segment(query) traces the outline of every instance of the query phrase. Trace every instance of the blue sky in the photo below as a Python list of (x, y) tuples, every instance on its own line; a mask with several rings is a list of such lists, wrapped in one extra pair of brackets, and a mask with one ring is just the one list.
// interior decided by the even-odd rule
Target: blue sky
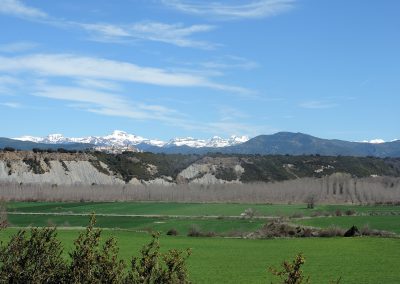
[(217, 134), (221, 136), (270, 134), (279, 131), (302, 132), (325, 138), (334, 138), (357, 141), (379, 138), (387, 141), (400, 138), (399, 114), (400, 98), (400, 2), (396, 0), (252, 0), (230, 1), (170, 0), (122, 0), (118, 1), (98, 0), (43, 0), (39, 1), (17, 0), (0, 0), (0, 112), (4, 122), (0, 124), (0, 136), (11, 137), (26, 135), (44, 136), (50, 133), (62, 133), (67, 136), (106, 135), (116, 128), (146, 137), (164, 139), (188, 136), (204, 139)]

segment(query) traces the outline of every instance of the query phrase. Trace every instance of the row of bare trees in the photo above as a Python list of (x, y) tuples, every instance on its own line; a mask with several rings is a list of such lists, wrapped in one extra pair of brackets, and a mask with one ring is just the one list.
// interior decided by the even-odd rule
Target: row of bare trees
[(366, 203), (400, 202), (400, 179), (385, 177), (356, 179), (346, 175), (338, 175), (318, 179), (312, 178), (305, 178), (290, 181), (271, 183), (235, 184), (216, 184), (212, 185), (188, 184), (168, 186), (158, 185), (99, 185), (95, 184), (89, 185), (78, 184), (74, 185), (38, 184), (4, 183), (0, 183), (0, 196), (6, 200), (35, 200), (58, 201), (154, 201), (177, 202), (229, 202), (252, 203), (303, 203), (312, 197), (314, 203), (351, 203), (355, 204)]

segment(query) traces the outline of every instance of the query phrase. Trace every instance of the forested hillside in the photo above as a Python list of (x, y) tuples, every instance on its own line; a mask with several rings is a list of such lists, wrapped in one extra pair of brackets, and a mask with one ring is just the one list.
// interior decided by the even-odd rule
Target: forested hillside
[(246, 183), (251, 182), (266, 182), (281, 181), (313, 176), (317, 178), (335, 173), (347, 173), (354, 177), (387, 176), (400, 177), (400, 159), (390, 158), (383, 159), (372, 157), (323, 156), (315, 155), (294, 156), (284, 155), (231, 155), (217, 154), (197, 155), (138, 153), (126, 153), (113, 155), (96, 152), (94, 156), (108, 166), (108, 168), (119, 175), (126, 181), (134, 177), (140, 180), (148, 180), (168, 176), (176, 181), (182, 171), (190, 166), (198, 169), (197, 178), (207, 174), (212, 174), (218, 179), (229, 181), (235, 180)]

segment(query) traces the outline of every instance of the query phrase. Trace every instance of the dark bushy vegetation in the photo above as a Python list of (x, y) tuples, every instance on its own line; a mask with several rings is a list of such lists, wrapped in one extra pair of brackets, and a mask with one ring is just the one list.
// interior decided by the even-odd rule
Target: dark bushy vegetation
[(194, 225), (192, 225), (189, 230), (187, 236), (192, 237), (215, 237), (217, 234), (215, 232), (209, 231), (203, 231), (198, 227)]
[(225, 180), (228, 181), (232, 181), (237, 179), (238, 178), (236, 173), (233, 168), (227, 167), (228, 168), (222, 167), (218, 167), (216, 171), (215, 177), (219, 179)]
[(264, 225), (260, 230), (259, 230), (251, 234), (247, 237), (254, 238), (269, 238), (290, 237), (315, 237), (319, 235), (318, 229), (298, 226), (286, 223), (279, 220), (274, 220)]
[(166, 235), (173, 236), (177, 236), (179, 234), (177, 230), (175, 228), (171, 228), (173, 229), (169, 229), (166, 234)]
[(90, 223), (84, 232), (80, 234), (74, 243), (74, 249), (69, 255), (69, 261), (62, 257), (63, 247), (57, 239), (56, 228), (34, 228), (29, 231), (22, 230), (12, 237), (8, 243), (0, 246), (0, 283), (136, 283), (190, 283), (186, 266), (186, 261), (190, 254), (190, 250), (185, 251), (171, 250), (166, 253), (161, 253), (157, 234), (154, 234), (150, 243), (144, 246), (140, 252), (140, 256), (133, 258), (129, 270), (123, 260), (118, 259), (118, 247), (115, 238), (109, 238), (101, 246), (101, 230), (94, 227), (96, 220), (92, 217)]
[(400, 169), (393, 166), (397, 160), (400, 162), (400, 159), (382, 159), (371, 157), (313, 156), (291, 156), (287, 155), (283, 156), (265, 156), (255, 155), (242, 158), (241, 166), (246, 170), (240, 179), (245, 182), (258, 181), (280, 181), (305, 177), (320, 177), (332, 174), (336, 172), (347, 173), (355, 177), (368, 177), (372, 175), (389, 176), (400, 176)]
[[(200, 155), (188, 155), (174, 154), (168, 155), (164, 154), (142, 153), (125, 152), (121, 154), (108, 154), (101, 152), (95, 152), (94, 154), (99, 160), (108, 165), (109, 169), (115, 173), (117, 173), (122, 177), (124, 181), (129, 182), (133, 177), (142, 180), (150, 180), (150, 179), (164, 176), (168, 176), (175, 178), (181, 171), (200, 158)], [(149, 165), (153, 165), (156, 166), (156, 171), (149, 170)]]
[(109, 171), (106, 168), (102, 167), (99, 160), (91, 159), (89, 161), (92, 165), (94, 167), (100, 172), (107, 175), (110, 175)]
[(23, 161), (26, 165), (28, 165), (30, 171), (31, 171), (35, 174), (44, 174), (45, 172), (45, 171), (42, 167), (40, 161), (35, 158), (24, 158)]
[[(372, 175), (400, 177), (400, 159), (384, 159), (372, 157), (323, 156), (315, 155), (294, 156), (284, 155), (269, 155), (265, 156), (257, 155), (228, 155), (216, 153), (204, 155), (162, 154), (125, 152), (121, 154), (108, 154), (100, 152), (93, 153), (99, 160), (108, 165), (109, 169), (120, 176), (127, 182), (133, 178), (144, 180), (148, 180), (164, 176), (168, 176), (175, 179), (180, 172), (191, 164), (206, 157), (210, 157), (209, 162), (216, 161), (220, 158), (236, 157), (245, 171), (240, 177), (230, 165), (218, 164), (215, 173), (216, 177), (228, 181), (236, 180), (238, 178), (243, 182), (270, 182), (287, 180), (306, 177), (323, 177), (337, 172), (349, 174), (354, 177), (368, 177)], [(149, 165), (155, 166), (156, 170), (152, 170)], [(338, 191), (341, 190), (339, 185)]]

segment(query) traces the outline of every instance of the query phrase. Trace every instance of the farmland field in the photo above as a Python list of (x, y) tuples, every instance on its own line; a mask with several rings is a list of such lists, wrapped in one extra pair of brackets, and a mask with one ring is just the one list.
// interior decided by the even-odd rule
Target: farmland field
[(87, 213), (95, 212), (103, 214), (146, 215), (175, 215), (198, 216), (238, 216), (248, 208), (252, 208), (257, 213), (264, 216), (289, 216), (298, 213), (308, 216), (315, 212), (329, 212), (333, 213), (338, 210), (344, 211), (349, 210), (353, 210), (361, 214), (367, 214), (371, 213), (384, 214), (395, 213), (400, 214), (400, 206), (372, 205), (318, 205), (313, 209), (307, 209), (305, 204), (263, 204), (211, 203), (172, 203), (150, 202), (69, 202), (65, 203), (57, 202), (10, 202), (7, 205), (9, 211), (22, 212), (41, 212), (39, 213), (54, 212)]
[[(284, 217), (290, 222), (308, 226), (321, 227), (337, 226), (345, 229), (357, 224), (359, 228), (367, 225), (372, 229), (400, 233), (400, 206), (372, 205), (319, 205), (312, 209), (307, 209), (305, 204), (296, 204), (292, 205), (284, 204), (226, 204), (186, 203), (129, 202), (80, 202), (76, 203), (42, 202), (9, 202), (7, 206), (9, 214), (9, 223), (15, 227), (56, 225), (60, 227), (84, 227), (88, 219), (87, 215), (93, 213), (97, 214), (98, 226), (104, 228), (116, 228), (143, 231), (153, 230), (164, 232), (174, 228), (181, 234), (185, 235), (189, 229), (193, 226), (203, 231), (228, 234), (235, 232), (249, 232), (259, 229), (271, 218)], [(241, 214), (251, 207), (254, 218), (241, 218)], [(351, 216), (347, 216), (345, 212), (350, 212)], [(336, 217), (339, 212), (342, 216)]]
[[(272, 265), (277, 266), (285, 259), (292, 259), (298, 252), (303, 252), (306, 258), (304, 269), (307, 274), (311, 275), (313, 283), (327, 283), (342, 276), (342, 283), (400, 283), (400, 278), (398, 253), (400, 249), (400, 237), (388, 238), (367, 237), (351, 238), (281, 238), (260, 240), (216, 237), (206, 238), (186, 237), (189, 228), (195, 227), (204, 232), (213, 232), (227, 236), (232, 232), (252, 232), (262, 227), (270, 217), (282, 217), (287, 222), (322, 228), (334, 225), (346, 229), (354, 224), (360, 227), (368, 224), (370, 228), (400, 233), (400, 206), (320, 205), (308, 210), (304, 204), (290, 205), (244, 204), (195, 204), (146, 202), (68, 203), (46, 202), (11, 202), (7, 204), (10, 227), (0, 232), (0, 240), (4, 242), (21, 227), (58, 225), (58, 236), (65, 246), (65, 258), (72, 247), (73, 240), (78, 234), (79, 230), (87, 224), (89, 215), (94, 211), (97, 215), (97, 226), (104, 228), (103, 236), (116, 236), (120, 246), (120, 256), (127, 261), (139, 251), (140, 247), (150, 240), (149, 234), (143, 231), (155, 230), (161, 232), (161, 246), (163, 250), (174, 248), (182, 249), (192, 248), (193, 252), (188, 262), (191, 280), (195, 283), (270, 283), (272, 279), (266, 268)], [(256, 215), (252, 218), (243, 218), (239, 215), (250, 207)], [(166, 236), (166, 232), (173, 228), (179, 232), (179, 236)], [(351, 216), (346, 216), (345, 211), (351, 211)], [(343, 216), (335, 216), (339, 210)]]
[[(183, 219), (179, 218), (167, 218), (163, 217), (159, 218), (145, 217), (115, 216), (97, 216), (97, 226), (104, 228), (118, 228), (139, 231), (147, 231), (152, 230), (164, 233), (171, 229), (175, 229), (181, 234), (187, 234), (190, 228), (194, 227), (202, 231), (220, 233), (241, 232), (249, 232), (259, 229), (265, 222), (265, 220), (231, 219), (206, 219), (194, 218), (196, 219), (187, 218)], [(20, 227), (33, 226), (51, 226), (55, 225), (59, 227), (82, 227), (86, 225), (88, 221), (88, 216), (72, 216), (26, 215), (9, 215), (8, 219), (11, 225)]]
[[(183, 249), (191, 247), (193, 252), (188, 261), (190, 277), (194, 283), (270, 283), (272, 279), (267, 271), (267, 267), (279, 265), (283, 260), (292, 258), (299, 252), (303, 252), (306, 258), (306, 263), (304, 267), (305, 273), (312, 276), (313, 283), (326, 283), (340, 276), (342, 277), (342, 283), (399, 283), (400, 277), (398, 270), (400, 263), (398, 256), (400, 249), (400, 243), (399, 239), (383, 238), (316, 238), (294, 239), (253, 240), (245, 239), (203, 238), (177, 237), (161, 236), (161, 246), (163, 250), (174, 248)], [(132, 255), (138, 252), (141, 246), (150, 240), (149, 234), (116, 230), (105, 230), (102, 235), (106, 236), (115, 235), (120, 246), (120, 256), (128, 262)], [(65, 246), (67, 252), (72, 249), (72, 241), (78, 235), (78, 230), (59, 230), (58, 236)], [(5, 242), (16, 230), (11, 228), (0, 232), (0, 239)]]

